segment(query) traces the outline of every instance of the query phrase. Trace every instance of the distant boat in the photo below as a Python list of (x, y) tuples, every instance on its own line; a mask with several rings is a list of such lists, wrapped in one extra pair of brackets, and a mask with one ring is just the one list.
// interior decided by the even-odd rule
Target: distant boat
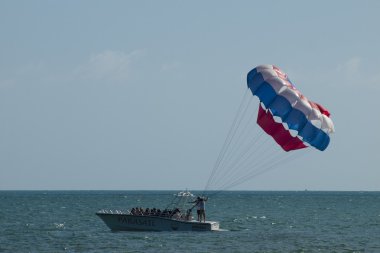
[(190, 200), (195, 196), (188, 191), (176, 193), (173, 200), (165, 211), (159, 213), (137, 214), (128, 210), (126, 212), (114, 210), (102, 210), (95, 213), (97, 214), (112, 231), (212, 231), (219, 230), (219, 222), (211, 221), (200, 222), (193, 219), (191, 215), (191, 209), (186, 209)]

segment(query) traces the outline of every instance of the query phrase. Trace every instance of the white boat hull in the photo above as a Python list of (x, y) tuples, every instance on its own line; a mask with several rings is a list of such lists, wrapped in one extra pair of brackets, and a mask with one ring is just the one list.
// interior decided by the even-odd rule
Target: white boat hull
[(98, 215), (111, 230), (116, 231), (210, 231), (219, 230), (219, 223), (213, 221), (199, 222), (194, 220), (190, 221), (177, 220), (168, 218), (153, 216), (142, 216), (126, 214), (97, 212), (96, 215)]

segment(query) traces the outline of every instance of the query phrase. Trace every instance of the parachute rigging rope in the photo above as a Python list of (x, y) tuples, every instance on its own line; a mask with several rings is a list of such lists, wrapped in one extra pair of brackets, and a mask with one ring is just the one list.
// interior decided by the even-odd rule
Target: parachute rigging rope
[[(290, 154), (273, 145), (273, 139), (269, 138), (262, 138), (266, 133), (256, 125), (256, 122), (252, 120), (257, 114), (256, 108), (250, 107), (253, 97), (247, 96), (249, 89), (247, 89), (243, 97), (227, 136), (221, 149), (218, 156), (206, 185), (202, 193), (203, 195), (205, 191), (214, 190), (218, 192), (229, 189), (235, 186), (245, 182), (250, 179), (278, 167), (282, 163), (287, 162), (300, 156), (300, 153), (296, 152)], [(258, 132), (253, 134), (252, 131)], [(247, 114), (251, 116), (246, 117)]]
[(242, 108), (249, 93), (249, 89), (247, 89), (244, 94), (243, 98), (240, 104), (233, 122), (230, 128), (226, 138), (222, 147), (220, 151), (217, 159), (214, 165), (210, 176), (207, 182), (205, 189), (207, 189), (209, 185), (211, 180), (212, 180), (217, 169), (226, 151), (225, 151), (228, 146), (230, 142), (231, 136), (235, 127), (236, 123), (238, 119)]
[(251, 171), (248, 175), (244, 176), (232, 183), (226, 186), (221, 190), (226, 190), (243, 183), (257, 176), (277, 168), (281, 164), (285, 164), (298, 159), (303, 156), (309, 153), (309, 151), (305, 149), (305, 152), (299, 153), (301, 152), (296, 152), (289, 154), (286, 156), (267, 165), (262, 167), (262, 169), (254, 170)]
[(286, 157), (283, 157), (282, 159), (275, 162), (261, 169), (252, 170), (249, 174), (242, 177), (229, 184), (226, 184), (209, 194), (210, 197), (214, 196), (226, 190), (233, 188), (233, 187), (241, 184), (253, 178), (272, 170), (278, 168), (278, 165), (282, 163), (284, 164), (288, 163), (292, 160), (295, 160), (310, 153), (309, 152), (308, 150), (304, 150), (306, 151), (302, 153), (294, 153), (290, 154)]
[[(247, 110), (248, 109), (251, 102), (251, 99), (250, 99), (244, 109), (244, 110), (241, 115), (236, 126), (233, 130), (233, 134), (232, 134), (230, 139), (228, 143), (224, 153), (218, 165), (217, 170), (222, 171), (223, 171), (223, 163), (226, 159), (226, 155), (227, 153), (227, 157), (231, 152), (230, 150), (231, 144), (235, 139), (234, 138), (234, 137), (239, 131), (239, 129), (243, 120), (245, 117)], [(210, 182), (211, 185), (215, 179), (215, 176)]]

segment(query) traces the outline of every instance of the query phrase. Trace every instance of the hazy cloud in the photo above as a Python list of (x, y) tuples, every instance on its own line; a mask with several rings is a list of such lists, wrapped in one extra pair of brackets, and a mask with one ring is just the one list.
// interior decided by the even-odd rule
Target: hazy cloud
[(51, 85), (61, 82), (68, 82), (79, 79), (109, 81), (126, 81), (130, 76), (133, 63), (137, 61), (145, 52), (142, 50), (136, 50), (129, 53), (119, 51), (107, 50), (105, 51), (91, 55), (88, 59), (81, 64), (73, 63), (65, 69), (55, 67), (54, 64), (43, 62), (35, 62), (23, 64), (11, 70), (0, 70), (0, 89), (22, 84), (42, 84), (42, 83)]
[(172, 61), (174, 62), (166, 63), (162, 64), (161, 67), (161, 71), (163, 72), (175, 70), (179, 68), (180, 67), (180, 63), (176, 61)]
[(345, 81), (345, 86), (349, 85), (352, 86), (359, 86), (374, 89), (380, 89), (380, 75), (374, 71), (373, 66), (366, 64), (361, 58), (357, 57), (352, 57), (343, 63), (338, 65), (336, 70), (342, 77)]
[(338, 65), (337, 67), (337, 71), (344, 75), (347, 79), (352, 80), (353, 80), (359, 77), (360, 75), (361, 59), (358, 57), (353, 57), (343, 63)]
[(375, 88), (380, 89), (380, 74), (377, 73), (372, 76), (371, 77), (369, 81), (370, 81), (371, 86)]
[(105, 80), (122, 81), (127, 80), (130, 74), (132, 61), (144, 52), (140, 50), (134, 51), (130, 53), (119, 51), (106, 50), (106, 51), (96, 54), (92, 55), (87, 62), (81, 65), (77, 68), (76, 72), (81, 78), (93, 80)]

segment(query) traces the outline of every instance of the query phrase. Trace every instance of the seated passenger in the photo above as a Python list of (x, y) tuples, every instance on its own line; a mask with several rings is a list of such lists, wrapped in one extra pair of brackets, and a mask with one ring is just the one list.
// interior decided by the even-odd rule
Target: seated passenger
[(190, 209), (188, 209), (186, 213), (185, 220), (190, 221), (192, 220), (192, 210)]
[(175, 209), (172, 213), (172, 216), (170, 216), (174, 219), (180, 219), (181, 218), (181, 214), (179, 209)]

